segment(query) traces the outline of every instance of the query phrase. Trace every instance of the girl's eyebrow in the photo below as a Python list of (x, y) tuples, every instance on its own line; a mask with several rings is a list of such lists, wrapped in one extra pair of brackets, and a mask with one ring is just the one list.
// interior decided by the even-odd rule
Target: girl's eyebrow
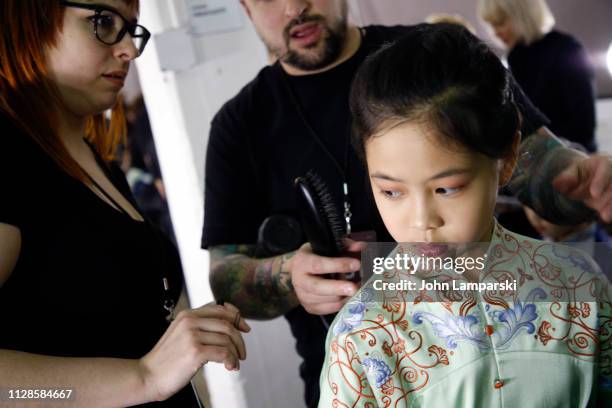
[[(426, 180), (428, 181), (435, 180), (452, 176), (470, 173), (470, 169), (460, 168), (450, 168), (439, 173)], [(376, 172), (372, 174), (369, 177), (383, 180), (395, 182), (404, 183), (404, 180), (380, 172)]]
[(405, 182), (401, 179), (396, 178), (379, 172), (376, 172), (372, 174), (371, 173), (370, 177), (389, 181), (402, 183)]
[(444, 178), (456, 175), (460, 175), (463, 174), (470, 173), (470, 170), (465, 168), (452, 168), (443, 171), (429, 178), (428, 181)]

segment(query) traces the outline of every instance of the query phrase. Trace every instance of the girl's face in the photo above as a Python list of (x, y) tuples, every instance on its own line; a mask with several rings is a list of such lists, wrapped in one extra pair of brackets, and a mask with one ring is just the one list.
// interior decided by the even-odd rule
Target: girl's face
[(407, 122), (391, 128), (367, 141), (365, 146), (367, 162), (372, 189), (378, 209), (389, 232), (397, 242), (446, 242), (451, 243), (488, 242), (492, 231), (494, 210), (498, 187), (509, 180), (514, 166), (515, 154), (504, 160), (495, 160), (478, 153), (442, 144), (441, 139), (429, 127)]
[[(138, 52), (128, 33), (118, 44), (110, 46), (99, 41), (94, 32), (94, 11), (71, 7), (64, 7), (63, 29), (57, 35), (56, 45), (46, 50), (47, 65), (50, 79), (59, 90), (60, 96), (65, 108), (73, 115), (84, 117), (99, 113), (110, 108), (116, 103), (118, 94), (122, 87), (129, 68), (130, 61), (137, 57)], [(125, 2), (118, 0), (101, 0), (97, 1), (81, 1), (82, 4), (90, 4), (103, 5), (115, 10), (129, 21), (137, 19), (137, 11), (127, 6)]]

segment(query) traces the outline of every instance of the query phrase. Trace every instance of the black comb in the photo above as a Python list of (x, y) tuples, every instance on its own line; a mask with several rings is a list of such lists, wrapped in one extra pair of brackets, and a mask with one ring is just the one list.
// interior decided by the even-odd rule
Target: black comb
[(314, 253), (321, 256), (334, 257), (340, 256), (345, 248), (343, 241), (345, 234), (343, 226), (343, 221), (338, 212), (331, 195), (327, 186), (323, 181), (314, 171), (310, 170), (305, 176), (296, 178), (295, 183), (297, 194), (298, 207), (305, 234), (312, 247)]

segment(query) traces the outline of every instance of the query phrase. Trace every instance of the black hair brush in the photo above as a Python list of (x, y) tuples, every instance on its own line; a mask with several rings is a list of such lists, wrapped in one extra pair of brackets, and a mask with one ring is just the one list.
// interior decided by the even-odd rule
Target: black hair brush
[(342, 219), (339, 214), (327, 186), (323, 181), (314, 171), (310, 170), (305, 176), (296, 178), (295, 183), (299, 211), (303, 227), (306, 237), (310, 243), (315, 254), (328, 257), (336, 257), (341, 255), (345, 248), (343, 241), (345, 235)]
[[(341, 256), (345, 251), (343, 221), (338, 212), (327, 186), (323, 181), (314, 171), (310, 170), (305, 176), (296, 178), (295, 185), (299, 212), (304, 232), (315, 254), (322, 256), (335, 257)], [(347, 274), (341, 274), (333, 273), (325, 276), (331, 279), (340, 279), (356, 281), (360, 280), (360, 274), (354, 272)], [(324, 326), (327, 330), (332, 323), (335, 315), (319, 316)]]

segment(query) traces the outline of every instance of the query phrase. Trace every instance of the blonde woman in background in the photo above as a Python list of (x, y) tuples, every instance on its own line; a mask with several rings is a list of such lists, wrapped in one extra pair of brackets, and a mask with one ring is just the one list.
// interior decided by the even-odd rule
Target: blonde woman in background
[(596, 126), (594, 74), (586, 52), (582, 45), (572, 36), (554, 29), (555, 19), (545, 0), (478, 0), (478, 15), (491, 26), (495, 34), (508, 49), (508, 64), (516, 80), (531, 100), (551, 121), (550, 128), (556, 135), (580, 144), (591, 152), (596, 151), (595, 130)]

